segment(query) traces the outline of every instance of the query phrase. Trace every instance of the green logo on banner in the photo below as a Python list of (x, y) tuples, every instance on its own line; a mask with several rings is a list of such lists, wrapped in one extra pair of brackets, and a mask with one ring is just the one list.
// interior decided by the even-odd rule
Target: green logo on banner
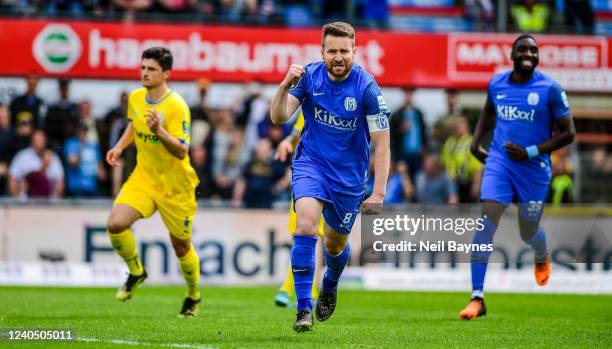
[(68, 71), (77, 62), (81, 55), (82, 47), (80, 39), (68, 24), (48, 24), (34, 39), (32, 51), (36, 60), (46, 71), (53, 73), (62, 73)]

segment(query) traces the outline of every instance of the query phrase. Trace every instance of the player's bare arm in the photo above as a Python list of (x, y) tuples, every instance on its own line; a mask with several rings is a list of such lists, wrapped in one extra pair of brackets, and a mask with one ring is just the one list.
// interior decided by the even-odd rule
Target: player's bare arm
[(484, 163), (488, 155), (487, 153), (481, 145), (483, 137), (491, 131), (495, 124), (495, 111), (492, 103), (489, 96), (487, 94), (485, 105), (481, 112), (479, 119), (476, 126), (473, 139), (471, 145), (471, 153), (482, 163)]
[[(547, 154), (571, 144), (574, 140), (575, 136), (575, 126), (571, 114), (567, 116), (556, 120), (555, 123), (559, 132), (555, 134), (549, 139), (542, 143), (537, 145), (539, 154)], [(507, 143), (505, 146), (506, 152), (511, 160), (527, 160), (529, 157), (526, 148), (512, 143)]]
[(386, 192), (386, 188), (390, 164), (390, 134), (389, 130), (385, 130), (371, 133), (372, 142), (375, 148), (374, 157), (374, 169), (375, 175), (373, 191), (371, 195), (363, 203), (362, 209), (364, 214), (376, 214), (380, 213)]
[(189, 148), (187, 144), (181, 142), (177, 139), (169, 134), (161, 125), (161, 120), (157, 112), (153, 109), (147, 109), (145, 115), (146, 119), (146, 123), (150, 130), (158, 136), (161, 142), (168, 152), (181, 160), (187, 156)]
[(295, 85), (304, 74), (305, 71), (303, 65), (292, 64), (289, 69), (284, 79), (280, 84), (272, 100), (270, 109), (271, 119), (274, 124), (281, 124), (287, 121), (292, 114), (296, 111), (300, 104), (300, 101), (296, 98), (288, 93), (291, 88)]
[(115, 146), (108, 151), (106, 155), (106, 160), (109, 165), (113, 167), (117, 166), (118, 160), (125, 149), (132, 143), (134, 139), (133, 132), (133, 123), (129, 122), (125, 130)]

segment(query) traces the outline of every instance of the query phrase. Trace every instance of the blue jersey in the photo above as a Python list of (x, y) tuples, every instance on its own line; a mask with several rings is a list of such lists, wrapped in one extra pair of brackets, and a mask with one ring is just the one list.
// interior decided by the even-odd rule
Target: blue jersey
[(383, 98), (379, 87), (372, 76), (358, 65), (354, 65), (347, 79), (341, 82), (335, 82), (330, 79), (324, 63), (321, 61), (305, 65), (305, 73), (298, 83), (289, 92), (301, 102), (305, 123), (300, 142), (294, 156), (294, 167), (301, 156), (307, 158), (318, 173), (338, 192), (356, 194), (363, 193), (368, 176), (370, 149), (370, 132), (388, 129), (389, 110)]
[(540, 172), (542, 168), (550, 168), (550, 158), (547, 153), (525, 161), (514, 161), (510, 160), (504, 149), (504, 145), (509, 142), (525, 147), (539, 144), (551, 138), (554, 121), (570, 114), (569, 106), (566, 94), (557, 83), (545, 74), (535, 70), (532, 79), (522, 84), (517, 84), (510, 81), (511, 72), (507, 72), (496, 75), (489, 81), (488, 90), (488, 97), (494, 108), (496, 115), (496, 124), (490, 149), (485, 167), (500, 163), (522, 170)]

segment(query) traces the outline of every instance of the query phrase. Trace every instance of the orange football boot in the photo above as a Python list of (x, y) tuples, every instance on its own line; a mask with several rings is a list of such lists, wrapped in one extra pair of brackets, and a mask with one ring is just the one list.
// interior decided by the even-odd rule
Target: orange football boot
[(541, 286), (545, 286), (547, 283), (549, 279), (551, 271), (551, 266), (550, 257), (548, 257), (542, 262), (535, 262), (535, 266), (534, 271), (535, 277), (537, 284)]
[(483, 299), (478, 297), (474, 297), (468, 304), (459, 314), (460, 317), (465, 320), (468, 320), (472, 318), (476, 318), (481, 316), (486, 315), (486, 306)]

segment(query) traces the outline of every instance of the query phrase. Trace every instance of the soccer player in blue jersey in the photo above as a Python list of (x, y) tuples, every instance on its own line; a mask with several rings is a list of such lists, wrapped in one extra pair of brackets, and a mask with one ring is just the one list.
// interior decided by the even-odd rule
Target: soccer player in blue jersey
[[(356, 50), (354, 30), (348, 23), (334, 22), (323, 26), (322, 43), (322, 60), (304, 66), (293, 64), (278, 88), (271, 104), (271, 117), (274, 124), (283, 123), (301, 106), (305, 121), (301, 140), (296, 149), (292, 164), (292, 184), (294, 207), (297, 214), (297, 224), (291, 255), (291, 261), (298, 306), (297, 318), (293, 326), (294, 331), (300, 332), (312, 330), (314, 324), (312, 315), (311, 290), (315, 268), (315, 249), (320, 216), (324, 217), (324, 251), (327, 267), (316, 306), (316, 316), (319, 321), (326, 321), (335, 311), (338, 280), (351, 255), (347, 237), (361, 208), (364, 213), (379, 213), (382, 208), (390, 159), (388, 117), (390, 113), (379, 88), (373, 77), (353, 61)], [(369, 169), (370, 139), (375, 147), (374, 157), (375, 179), (373, 194), (362, 203)]]
[[(481, 191), (482, 212), (484, 220), (482, 229), (476, 230), (473, 242), (479, 244), (491, 244), (501, 215), (506, 207), (513, 201), (519, 208), (519, 229), (521, 238), (535, 250), (535, 278), (540, 287), (547, 284), (551, 270), (545, 234), (539, 224), (551, 177), (550, 153), (573, 142), (575, 131), (566, 94), (556, 82), (546, 75), (535, 69), (539, 61), (538, 46), (534, 37), (528, 34), (522, 34), (513, 42), (511, 54), (514, 70), (493, 76), (488, 85), (486, 102), (475, 130), (471, 151), (481, 162), (485, 163)], [(473, 252), (471, 256), (472, 294), (470, 302), (459, 314), (462, 319), (475, 318), (486, 314), (483, 287), (490, 252)], [(481, 146), (482, 138), (494, 127), (493, 139), (488, 154)], [(558, 132), (553, 133), (554, 125)]]

